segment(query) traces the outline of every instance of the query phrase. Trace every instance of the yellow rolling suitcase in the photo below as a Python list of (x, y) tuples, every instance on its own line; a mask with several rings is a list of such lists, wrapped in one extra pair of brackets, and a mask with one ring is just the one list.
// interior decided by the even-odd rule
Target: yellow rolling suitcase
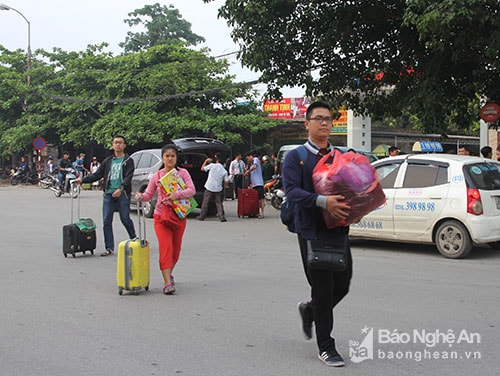
[[(122, 295), (124, 290), (130, 291), (137, 295), (141, 289), (148, 291), (150, 278), (150, 248), (149, 243), (146, 239), (146, 232), (145, 217), (142, 209), (142, 205), (138, 205), (137, 211), (139, 228), (139, 238), (136, 240), (129, 240), (123, 241), (119, 244), (117, 256), (117, 282), (119, 295)], [(144, 232), (144, 238), (142, 235)]]

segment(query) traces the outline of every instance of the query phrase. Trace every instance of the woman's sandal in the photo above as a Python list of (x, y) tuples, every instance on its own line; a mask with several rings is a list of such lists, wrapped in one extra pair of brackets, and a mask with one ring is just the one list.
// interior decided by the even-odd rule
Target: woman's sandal
[(175, 293), (176, 289), (175, 288), (172, 284), (166, 284), (163, 289), (163, 293), (167, 295), (171, 295), (171, 294)]
[(113, 255), (114, 252), (111, 250), (105, 250), (107, 251), (104, 251), (99, 255), (103, 257), (107, 256), (112, 255)]

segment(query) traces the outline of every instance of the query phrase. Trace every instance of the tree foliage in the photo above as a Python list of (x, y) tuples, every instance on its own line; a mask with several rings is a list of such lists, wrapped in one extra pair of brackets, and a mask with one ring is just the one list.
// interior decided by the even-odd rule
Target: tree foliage
[[(89, 45), (85, 51), (64, 51), (56, 47), (50, 52), (41, 49), (33, 52), (30, 87), (26, 81), (25, 53), (21, 50), (10, 51), (0, 46), (0, 135), (2, 143), (2, 153), (21, 152), (29, 148), (35, 137), (42, 136), (51, 144), (81, 148), (96, 143), (109, 146), (113, 134), (124, 134), (130, 146), (155, 143), (163, 143), (174, 138), (192, 136), (211, 136), (232, 144), (245, 144), (246, 131), (258, 132), (275, 126), (275, 122), (265, 117), (256, 100), (256, 93), (250, 87), (236, 84), (229, 72), (228, 60), (211, 57), (207, 49), (196, 50), (178, 40), (174, 43), (161, 43), (145, 49), (116, 56), (106, 50), (107, 44)], [(248, 106), (238, 106), (239, 101), (250, 101)]]
[(127, 52), (137, 52), (148, 48), (154, 46), (165, 44), (172, 44), (181, 42), (190, 45), (196, 45), (205, 41), (205, 39), (191, 31), (191, 25), (188, 21), (184, 20), (178, 10), (171, 5), (168, 7), (156, 3), (153, 5), (147, 5), (128, 14), (131, 18), (124, 20), (130, 27), (142, 26), (145, 30), (141, 32), (135, 32), (129, 31), (124, 43), (118, 44)]
[(232, 37), (240, 46), (240, 57), (244, 65), (262, 73), (261, 80), (269, 84), (269, 95), (280, 98), (280, 86), (305, 86), (308, 94), (328, 99), (335, 105), (345, 105), (360, 113), (367, 111), (374, 116), (385, 114), (395, 116), (406, 113), (419, 116), (425, 130), (447, 132), (447, 124), (453, 123), (464, 129), (479, 118), (479, 96), (485, 96), (493, 100), (500, 100), (500, 3), (496, 0), (367, 0), (360, 1), (279, 0), (227, 0), (218, 12), (233, 28)]

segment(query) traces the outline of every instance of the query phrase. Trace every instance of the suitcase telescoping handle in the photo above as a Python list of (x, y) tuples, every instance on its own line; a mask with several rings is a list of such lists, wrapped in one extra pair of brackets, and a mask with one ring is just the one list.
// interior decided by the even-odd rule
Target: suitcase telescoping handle
[(142, 240), (146, 240), (146, 223), (144, 209), (143, 204), (141, 201), (137, 201), (138, 225), (139, 235), (139, 239)]
[[(70, 223), (74, 223), (74, 214), (73, 197), (69, 197), (71, 198), (71, 216), (69, 224)], [(77, 221), (80, 217), (80, 194), (78, 194), (77, 199)]]

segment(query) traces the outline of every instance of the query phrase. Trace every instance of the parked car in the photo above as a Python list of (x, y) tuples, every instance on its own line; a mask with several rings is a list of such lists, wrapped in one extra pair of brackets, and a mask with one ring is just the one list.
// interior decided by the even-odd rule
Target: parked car
[(492, 160), (477, 157), (440, 154), (422, 154), (394, 156), (377, 161), (372, 164), (376, 170), (387, 199), (386, 204), (367, 215), (359, 222), (350, 226), (350, 236), (369, 239), (415, 243), (425, 243), (434, 244), (443, 256), (449, 258), (463, 258), (471, 251), (473, 244), (487, 244), (495, 248), (500, 248), (500, 163)]
[[(201, 205), (204, 192), (204, 185), (208, 175), (199, 169), (207, 157), (219, 152), (223, 158), (229, 154), (230, 148), (222, 142), (218, 140), (207, 138), (194, 137), (192, 138), (184, 138), (172, 140), (178, 149), (178, 166), (188, 170), (191, 176), (196, 189), (195, 199), (200, 207)], [(131, 156), (135, 164), (135, 169), (132, 181), (132, 192), (143, 192), (146, 188), (152, 175), (162, 167), (161, 149), (148, 149), (135, 152)], [(146, 217), (152, 217), (156, 203), (156, 195), (152, 200), (144, 204), (144, 209)], [(136, 203), (132, 196), (132, 204)], [(214, 211), (209, 209), (210, 212)]]

